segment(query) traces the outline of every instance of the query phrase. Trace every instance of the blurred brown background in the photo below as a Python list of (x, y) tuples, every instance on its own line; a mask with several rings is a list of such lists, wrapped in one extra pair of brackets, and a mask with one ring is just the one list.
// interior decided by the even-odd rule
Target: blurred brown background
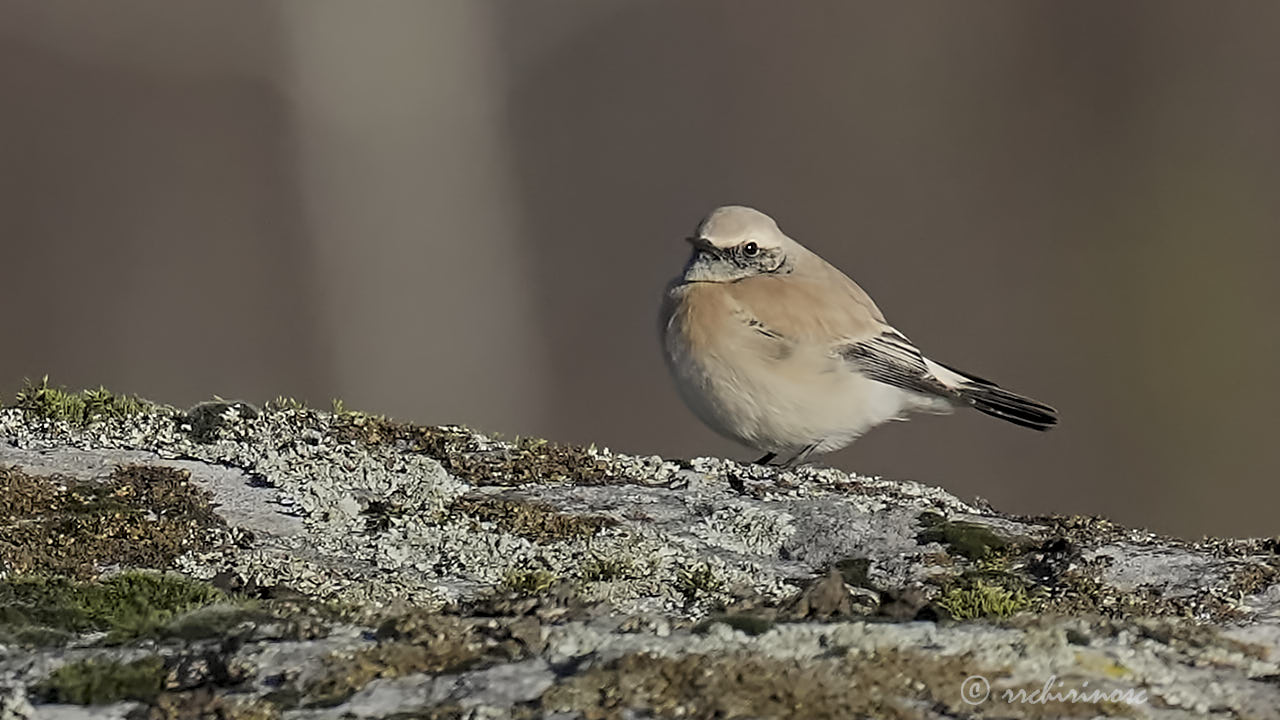
[(99, 384), (178, 405), (217, 395), (263, 401), (280, 393), (432, 423), (464, 422), (483, 429), (600, 444), (631, 453), (753, 455), (711, 435), (678, 403), (657, 351), (655, 312), (662, 285), (684, 262), (683, 238), (707, 209), (722, 203), (751, 203), (862, 282), (900, 328), (938, 358), (1058, 405), (1063, 427), (1041, 436), (971, 413), (883, 427), (826, 462), (860, 472), (918, 479), (1019, 512), (1093, 512), (1179, 534), (1277, 534), (1280, 322), (1280, 4), (1241, 2), (904, 3), (646, 0), (115, 1), (0, 0), (0, 379), (8, 396), (29, 375), (76, 387)]

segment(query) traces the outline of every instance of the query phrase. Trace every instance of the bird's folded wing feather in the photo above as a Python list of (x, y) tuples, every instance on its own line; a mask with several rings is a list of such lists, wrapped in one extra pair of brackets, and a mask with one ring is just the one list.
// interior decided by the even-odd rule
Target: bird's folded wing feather
[(809, 345), (834, 347), (838, 343), (875, 337), (886, 328), (882, 314), (865, 292), (845, 276), (833, 270), (834, 276), (806, 278), (791, 275), (778, 277), (766, 275), (754, 277), (725, 285), (724, 291), (732, 297), (733, 304), (767, 328), (799, 343)]
[(929, 363), (907, 338), (891, 328), (887, 328), (880, 335), (840, 346), (837, 351), (848, 363), (870, 379), (903, 389), (930, 395), (957, 396), (956, 390), (943, 383), (935, 374)]

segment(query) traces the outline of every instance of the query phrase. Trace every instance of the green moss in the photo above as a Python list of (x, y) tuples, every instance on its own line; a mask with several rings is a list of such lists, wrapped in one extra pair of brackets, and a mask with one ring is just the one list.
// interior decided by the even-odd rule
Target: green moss
[(208, 493), (190, 483), (188, 471), (158, 466), (119, 466), (106, 481), (69, 481), (61, 478), (28, 475), (15, 468), (0, 468), (0, 497), (7, 499), (0, 507), (0, 566), (17, 575), (34, 572), (89, 578), (106, 566), (133, 568), (166, 568), (182, 553), (207, 547), (206, 531), (223, 523), (212, 510)]
[[(574, 484), (603, 484), (611, 482), (616, 474), (607, 460), (596, 455), (590, 447), (556, 444), (540, 438), (522, 438), (495, 453), (457, 453), (449, 457), (449, 464), (456, 465), (463, 478), (479, 484), (515, 485), (536, 482), (566, 482)], [(423, 445), (423, 450), (440, 460), (439, 452), (453, 444), (447, 437), (452, 434), (437, 428)]]
[(694, 565), (696, 566), (680, 569), (677, 573), (675, 584), (675, 589), (683, 595), (687, 601), (693, 601), (700, 598), (721, 592), (724, 588), (724, 584), (721, 578), (717, 576), (710, 566), (706, 564)]
[[(131, 572), (114, 576), (99, 582), (78, 582), (64, 578), (47, 579), (39, 576), (18, 577), (0, 583), (0, 627), (12, 633), (44, 630), (53, 633), (81, 633), (93, 631), (109, 631), (108, 641), (113, 642), (156, 632), (175, 617), (191, 610), (209, 605), (223, 599), (222, 593), (208, 585), (173, 575)], [(57, 639), (57, 634), (46, 639)]]
[(997, 584), (992, 584), (979, 580), (948, 588), (934, 602), (954, 619), (963, 621), (984, 618), (1006, 618), (1029, 607), (1030, 601), (1025, 590), (1019, 587), (1010, 588)]
[(373, 680), (380, 678), (393, 678), (411, 674), (442, 670), (448, 666), (447, 661), (435, 654), (426, 646), (397, 642), (380, 644), (354, 653), (332, 655), (326, 661), (322, 675), (310, 684), (304, 692), (304, 704), (311, 707), (330, 707), (342, 703)]
[(267, 402), (264, 406), (264, 410), (285, 411), (300, 411), (308, 409), (306, 403), (291, 397), (281, 396), (277, 396), (272, 400)]
[[(151, 702), (145, 713), (146, 720), (279, 720), (281, 713), (279, 707), (259, 698), (230, 696), (220, 694), (210, 687), (201, 687), (186, 691), (162, 693)], [(143, 714), (135, 713), (131, 718)]]
[(1011, 570), (1013, 559), (1009, 553), (1001, 552), (997, 553), (991, 553), (984, 556), (975, 561), (974, 566), (977, 572), (981, 573), (990, 574), (996, 573), (1001, 574), (1009, 574)]
[(478, 520), (495, 524), (499, 530), (524, 537), (540, 543), (561, 541), (592, 536), (602, 528), (617, 524), (613, 519), (598, 515), (582, 515), (562, 512), (548, 504), (530, 500), (517, 500), (497, 498), (466, 496), (453, 501), (447, 512), (464, 514)]
[(924, 513), (918, 519), (925, 527), (917, 536), (917, 541), (923, 544), (936, 542), (945, 545), (954, 553), (971, 560), (979, 560), (993, 553), (1003, 551), (1010, 547), (1010, 541), (999, 536), (987, 526), (977, 523), (962, 521), (947, 521), (932, 513)]
[(606, 582), (631, 576), (635, 571), (635, 564), (627, 558), (613, 557), (594, 555), (583, 563), (581, 567), (581, 579), (588, 582)]
[[(332, 398), (330, 404), (330, 413), (336, 426), (360, 434), (361, 430), (370, 433), (369, 437), (352, 437), (348, 439), (374, 443), (387, 441), (403, 429), (413, 428), (413, 425), (400, 425), (386, 415), (369, 413), (348, 409), (341, 398)], [(387, 437), (378, 437), (378, 433), (386, 433)]]
[(423, 673), (451, 673), (489, 665), (495, 662), (519, 660), (530, 655), (527, 647), (499, 622), (475, 623), (462, 618), (418, 612), (383, 621), (377, 632), (379, 643), (354, 652), (334, 654), (326, 659), (324, 671), (303, 689), (301, 703), (308, 706), (332, 706), (343, 702), (376, 678), (391, 678)]
[(7, 621), (8, 614), (4, 609), (0, 609), (0, 646), (6, 645), (25, 648), (50, 647), (58, 647), (67, 645), (78, 639), (76, 634), (41, 626), (33, 626), (22, 623), (11, 623)]
[(523, 595), (538, 595), (546, 592), (558, 584), (559, 578), (553, 573), (542, 570), (535, 570), (531, 571), (513, 571), (504, 578), (501, 585), (505, 590)]
[(155, 407), (152, 403), (132, 396), (116, 395), (102, 387), (75, 392), (62, 388), (49, 386), (47, 374), (38, 384), (27, 380), (16, 398), (15, 405), (29, 417), (63, 421), (77, 427), (83, 427), (97, 421), (138, 415)]
[(450, 474), (473, 485), (498, 485), (507, 486), (536, 483), (604, 484), (614, 482), (617, 475), (608, 459), (595, 454), (594, 448), (555, 444), (539, 438), (519, 438), (512, 442), (486, 441), (465, 428), (453, 426), (423, 427), (393, 421), (383, 417), (346, 412), (333, 418), (333, 432), (338, 440), (368, 444), (398, 444), (423, 453), (439, 461)]
[(67, 664), (57, 669), (36, 688), (36, 694), (48, 702), (88, 705), (100, 705), (129, 700), (147, 702), (154, 700), (165, 689), (168, 673), (161, 657), (150, 657), (128, 663), (112, 661), (89, 660)]
[(332, 410), (332, 429), (338, 440), (344, 442), (353, 442), (371, 445), (390, 443), (398, 441), (412, 442), (420, 429), (408, 424), (398, 423), (384, 416), (347, 410), (341, 400), (334, 400)]
[(246, 601), (231, 603), (216, 602), (176, 616), (171, 620), (156, 628), (154, 635), (191, 640), (219, 639), (234, 635), (240, 627), (279, 622), (286, 637), (293, 639), (304, 639), (305, 633), (292, 631), (293, 627), (298, 625), (297, 621), (278, 615), (254, 602)]

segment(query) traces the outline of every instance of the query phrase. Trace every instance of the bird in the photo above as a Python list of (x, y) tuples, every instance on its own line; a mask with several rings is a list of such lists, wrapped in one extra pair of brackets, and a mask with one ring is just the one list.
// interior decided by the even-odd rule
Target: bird
[(687, 240), (693, 248), (681, 274), (668, 284), (661, 306), (659, 326), (665, 362), (683, 401), (700, 420), (719, 434), (765, 454), (755, 463), (792, 467), (847, 446), (875, 426), (916, 413), (945, 414), (964, 406), (1026, 428), (1045, 432), (1058, 423), (1058, 412), (1047, 404), (1005, 389), (991, 381), (930, 359), (888, 321), (869, 295), (847, 275), (784, 233), (772, 217), (751, 207), (730, 204), (712, 210)]

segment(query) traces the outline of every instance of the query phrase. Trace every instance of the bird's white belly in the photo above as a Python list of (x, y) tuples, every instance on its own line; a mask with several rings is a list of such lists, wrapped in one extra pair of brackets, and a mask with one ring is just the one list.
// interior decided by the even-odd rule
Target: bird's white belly
[(668, 352), (673, 375), (684, 401), (701, 420), (721, 434), (756, 449), (780, 454), (797, 452), (814, 443), (818, 453), (841, 448), (871, 428), (899, 416), (912, 404), (912, 397), (905, 391), (864, 378), (846, 366), (841, 359), (812, 352), (807, 356), (800, 353), (784, 359), (747, 358), (745, 362), (735, 362), (735, 357), (718, 353), (700, 353), (697, 359), (690, 355), (677, 338), (668, 338)]

